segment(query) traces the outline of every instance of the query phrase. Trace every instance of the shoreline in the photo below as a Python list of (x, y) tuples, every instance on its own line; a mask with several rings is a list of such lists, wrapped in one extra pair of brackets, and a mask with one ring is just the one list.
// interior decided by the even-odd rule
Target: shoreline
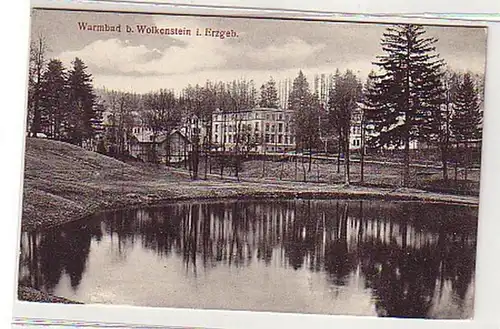
[[(479, 197), (461, 196), (435, 193), (419, 190), (413, 190), (401, 188), (393, 189), (385, 188), (361, 187), (354, 185), (346, 187), (342, 185), (319, 185), (320, 190), (310, 190), (300, 191), (292, 189), (285, 190), (257, 191), (234, 190), (230, 192), (222, 190), (211, 190), (192, 195), (180, 195), (161, 198), (156, 194), (150, 194), (127, 193), (113, 203), (103, 202), (78, 214), (78, 210), (71, 216), (66, 217), (55, 223), (46, 223), (36, 227), (25, 226), (21, 231), (25, 233), (38, 232), (50, 229), (73, 222), (81, 221), (97, 213), (126, 209), (131, 209), (143, 207), (154, 207), (176, 202), (194, 202), (199, 201), (204, 202), (228, 200), (254, 200), (271, 199), (275, 200), (284, 199), (290, 200), (297, 199), (313, 199), (374, 200), (409, 202), (417, 201), (459, 205), (473, 207), (479, 207)], [(85, 304), (81, 302), (70, 300), (66, 298), (48, 294), (33, 287), (18, 285), (17, 298), (20, 301), (46, 303)], [(284, 184), (287, 185), (300, 185), (302, 188), (304, 184)], [(317, 184), (308, 183), (312, 186)], [(240, 182), (244, 184), (249, 182)]]
[[(420, 190), (401, 188), (388, 188), (366, 187), (354, 185), (347, 186), (309, 183), (287, 182), (268, 182), (265, 190), (259, 187), (265, 183), (245, 181), (238, 182), (239, 187), (231, 185), (231, 182), (218, 182), (214, 180), (198, 180), (190, 182), (189, 181), (167, 184), (173, 189), (180, 190), (181, 193), (163, 189), (151, 190), (146, 193), (135, 191), (128, 193), (111, 192), (108, 196), (111, 200), (100, 201), (93, 199), (87, 200), (90, 205), (68, 212), (64, 212), (64, 216), (46, 221), (33, 221), (23, 215), (21, 231), (26, 232), (42, 231), (72, 222), (80, 221), (97, 213), (126, 209), (135, 209), (143, 207), (151, 207), (180, 202), (185, 202), (260, 199), (333, 199), (356, 200), (409, 201), (417, 201), (459, 205), (475, 207), (479, 206), (479, 197), (437, 193)], [(197, 183), (208, 185), (202, 189), (192, 187)], [(114, 189), (120, 188), (115, 184)]]
[[(250, 193), (243, 191), (233, 191), (229, 193), (223, 193), (223, 191), (210, 191), (221, 195), (210, 195), (204, 194), (187, 196), (183, 195), (164, 198), (155, 197), (150, 194), (129, 193), (124, 196), (128, 199), (119, 199), (115, 204), (103, 203), (78, 215), (76, 211), (74, 216), (56, 223), (49, 223), (37, 228), (23, 229), (22, 232), (37, 232), (46, 230), (70, 223), (83, 220), (94, 214), (103, 212), (144, 207), (153, 207), (175, 202), (193, 202), (200, 201), (204, 202), (228, 200), (254, 200), (271, 199), (275, 200), (282, 199), (313, 199), (376, 200), (411, 202), (417, 201), (459, 205), (474, 207), (478, 207), (480, 198), (435, 193), (418, 190), (406, 190), (402, 188), (395, 189), (379, 188), (369, 188), (352, 185), (348, 187), (340, 185), (324, 185), (323, 189), (329, 187), (331, 191), (296, 191), (292, 190), (256, 191)], [(20, 301), (46, 303), (85, 304), (81, 302), (70, 300), (63, 297), (51, 295), (32, 287), (18, 285), (17, 298)]]

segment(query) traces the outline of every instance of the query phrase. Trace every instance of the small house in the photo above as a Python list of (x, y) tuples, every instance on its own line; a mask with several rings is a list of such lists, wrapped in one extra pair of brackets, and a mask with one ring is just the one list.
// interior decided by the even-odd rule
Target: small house
[(177, 163), (185, 161), (188, 157), (191, 148), (191, 144), (187, 137), (183, 133), (178, 130), (173, 130), (169, 133), (164, 132), (154, 133), (150, 129), (146, 130), (135, 130), (130, 141), (130, 155), (144, 162), (171, 163)]

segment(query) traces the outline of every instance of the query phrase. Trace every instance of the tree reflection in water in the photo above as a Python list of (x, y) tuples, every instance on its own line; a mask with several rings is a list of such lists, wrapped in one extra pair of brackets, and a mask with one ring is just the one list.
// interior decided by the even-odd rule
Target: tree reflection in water
[(447, 283), (462, 308), (474, 276), (476, 237), (477, 209), (472, 207), (401, 202), (323, 200), (251, 201), (205, 203), (183, 203), (157, 208), (118, 211), (102, 214), (88, 220), (40, 233), (24, 234), (21, 240), (20, 282), (51, 292), (65, 273), (69, 276), (72, 288), (77, 288), (84, 274), (92, 241), (99, 242), (106, 235), (111, 242), (110, 249), (117, 261), (127, 262), (127, 255), (135, 244), (155, 252), (160, 260), (171, 255), (182, 258), (186, 275), (197, 275), (201, 269), (207, 271), (216, 266), (245, 268), (257, 262), (270, 266), (324, 273), (331, 286), (342, 287), (354, 276), (362, 276), (365, 289), (371, 291), (378, 316), (417, 317), (429, 317), (434, 303), (441, 298)]

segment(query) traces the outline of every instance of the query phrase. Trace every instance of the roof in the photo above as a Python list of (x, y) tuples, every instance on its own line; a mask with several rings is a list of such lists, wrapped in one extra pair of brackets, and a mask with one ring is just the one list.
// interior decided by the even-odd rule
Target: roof
[[(152, 136), (153, 138), (153, 132), (149, 131), (145, 131), (138, 133), (134, 133), (132, 134), (136, 141), (140, 143), (153, 143)], [(155, 143), (161, 144), (162, 143), (166, 140), (168, 134), (164, 132), (160, 132), (156, 134)], [(171, 136), (175, 134), (178, 134), (187, 141), (190, 142), (188, 138), (179, 130), (175, 129), (173, 129), (168, 135)]]
[(256, 108), (247, 109), (239, 111), (231, 111), (225, 112), (221, 110), (218, 108), (212, 113), (214, 114), (218, 114), (222, 113), (227, 114), (238, 114), (245, 113), (258, 112), (267, 112), (271, 111), (276, 112), (294, 112), (291, 110), (279, 108), (270, 108), (258, 107), (254, 107)]

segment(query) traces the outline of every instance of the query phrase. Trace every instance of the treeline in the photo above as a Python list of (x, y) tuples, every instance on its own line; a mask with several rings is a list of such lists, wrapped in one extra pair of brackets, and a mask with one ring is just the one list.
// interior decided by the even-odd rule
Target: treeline
[(32, 42), (30, 50), (30, 57), (28, 91), (28, 104), (27, 127), (29, 136), (36, 137), (43, 135), (54, 139), (66, 141), (80, 146), (85, 142), (91, 141), (94, 137), (102, 119), (103, 107), (97, 101), (92, 84), (92, 76), (87, 72), (87, 68), (81, 59), (75, 58), (70, 69), (66, 68), (59, 59), (47, 59), (47, 51), (48, 47), (45, 39), (41, 36), (36, 40)]
[(323, 109), (317, 93), (312, 93), (307, 81), (302, 72), (295, 78), (289, 98), (289, 108), (294, 110), (295, 131), (298, 149), (311, 151), (316, 147), (320, 147), (322, 140), (330, 139), (336, 142), (338, 158), (337, 167), (341, 162), (339, 156), (343, 155), (345, 184), (350, 184), (350, 137), (353, 128), (359, 129), (357, 134), (361, 134), (361, 145), (358, 145), (361, 159), (361, 183), (364, 178), (364, 158), (366, 150), (395, 150), (403, 153), (403, 186), (411, 185), (410, 179), (411, 147), (416, 144), (439, 153), (442, 165), (444, 182), (448, 180), (448, 164), (452, 159), (456, 167), (459, 163), (465, 170), (465, 178), (472, 161), (471, 144), (477, 146), (480, 142), (482, 134), (482, 103), (484, 79), (480, 76), (475, 76), (470, 73), (454, 72), (447, 68), (445, 61), (441, 59), (435, 48), (436, 38), (426, 36), (424, 26), (409, 24), (401, 24), (387, 29), (382, 38), (381, 45), (385, 54), (378, 57), (374, 63), (378, 70), (373, 70), (364, 85), (352, 71), (348, 70), (343, 73), (337, 71), (329, 89), (327, 106)]
[(466, 168), (470, 165), (470, 155), (467, 147), (472, 140), (481, 139), (482, 113), (478, 88), (470, 73), (462, 74), (447, 72), (445, 62), (436, 51), (435, 45), (438, 39), (425, 36), (426, 31), (422, 25), (403, 24), (388, 28), (382, 37), (381, 44), (385, 54), (378, 57), (374, 63), (382, 72), (370, 74), (367, 82), (363, 99), (363, 108), (367, 124), (370, 124), (373, 131), (368, 141), (370, 146), (376, 148), (399, 148), (404, 150), (404, 161), (403, 186), (410, 186), (410, 145), (415, 142), (429, 145), (439, 150), (443, 169), (443, 180), (448, 180), (447, 166), (450, 156), (450, 146), (452, 142), (464, 145), (466, 152), (462, 165)]

